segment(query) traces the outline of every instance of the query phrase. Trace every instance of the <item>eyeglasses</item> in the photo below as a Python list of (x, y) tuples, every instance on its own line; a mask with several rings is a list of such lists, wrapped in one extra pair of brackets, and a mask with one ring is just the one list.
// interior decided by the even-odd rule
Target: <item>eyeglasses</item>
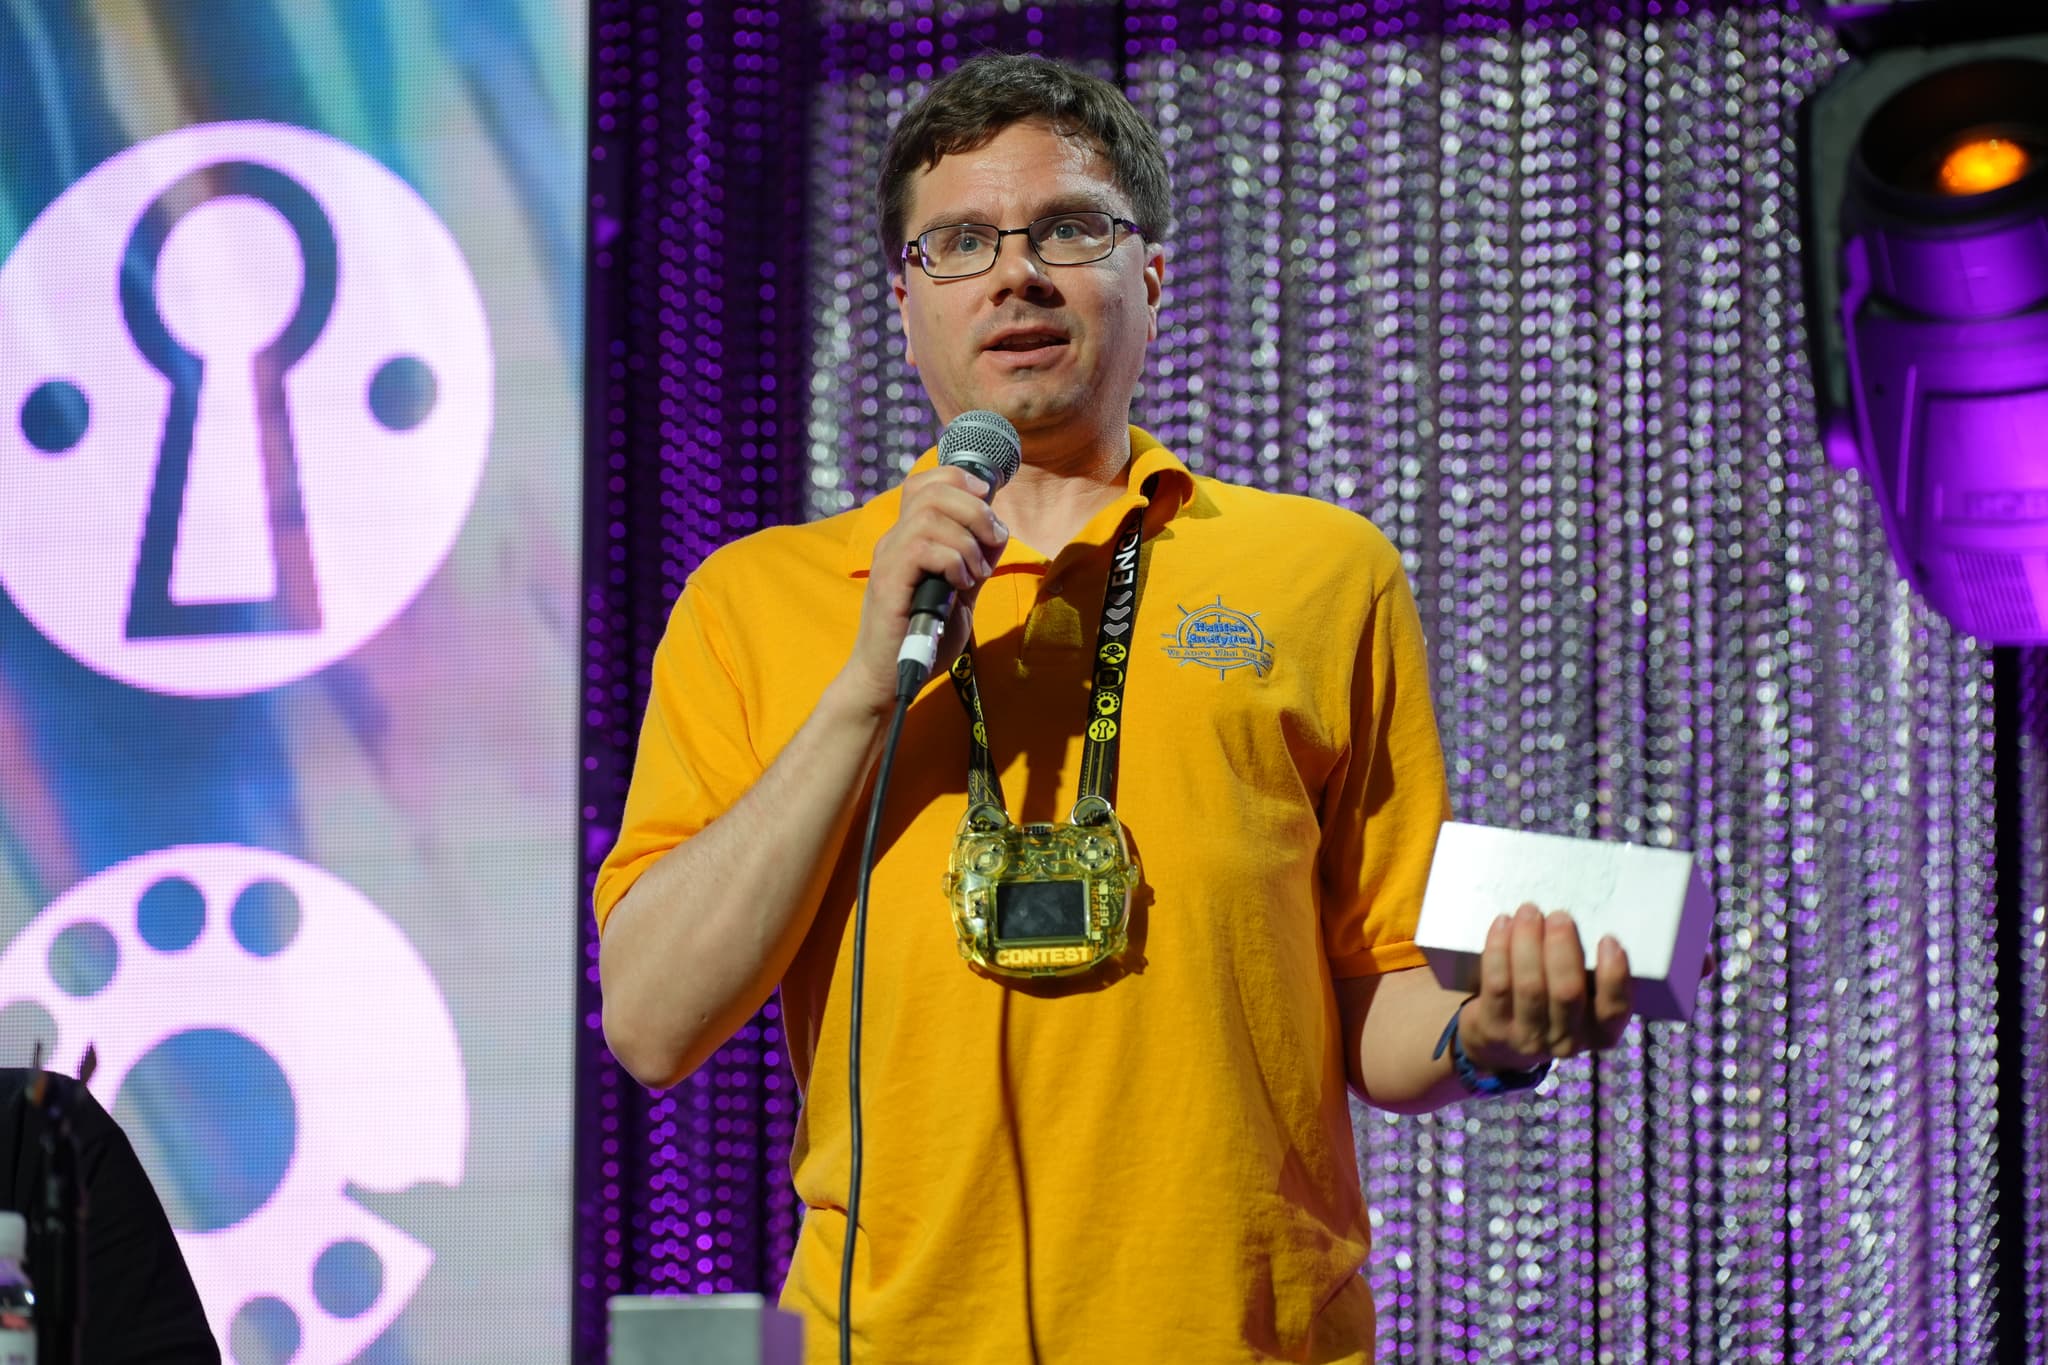
[(991, 224), (963, 223), (935, 226), (904, 245), (901, 260), (918, 262), (929, 277), (942, 280), (971, 277), (988, 271), (996, 262), (1002, 237), (1024, 234), (1037, 257), (1047, 265), (1080, 265), (1106, 259), (1125, 236), (1143, 234), (1137, 223), (1102, 212), (1086, 211), (1054, 214), (1042, 217), (1021, 228), (1001, 229)]

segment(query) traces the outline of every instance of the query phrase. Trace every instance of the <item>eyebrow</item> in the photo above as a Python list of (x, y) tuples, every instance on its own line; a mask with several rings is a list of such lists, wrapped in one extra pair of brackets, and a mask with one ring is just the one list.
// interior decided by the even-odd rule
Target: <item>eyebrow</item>
[[(1041, 218), (1074, 212), (1102, 212), (1118, 219), (1130, 216), (1114, 208), (1097, 196), (1081, 194), (1059, 196), (1042, 202), (1025, 222), (1034, 222)], [(1002, 227), (989, 215), (975, 216), (969, 211), (965, 215), (950, 213), (936, 214), (911, 234), (912, 240), (936, 228), (965, 223), (974, 223)]]

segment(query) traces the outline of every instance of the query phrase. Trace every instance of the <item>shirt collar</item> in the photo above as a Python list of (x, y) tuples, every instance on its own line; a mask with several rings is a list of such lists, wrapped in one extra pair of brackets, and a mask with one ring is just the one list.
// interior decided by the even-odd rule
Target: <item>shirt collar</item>
[[(1112, 528), (1101, 537), (1105, 542), (1133, 505), (1146, 506), (1146, 534), (1151, 535), (1177, 515), (1192, 499), (1195, 492), (1194, 476), (1173, 452), (1141, 427), (1128, 426), (1131, 454), (1124, 494), (1113, 505), (1100, 511), (1082, 534), (1085, 539), (1100, 525)], [(901, 483), (870, 500), (853, 514), (845, 554), (844, 569), (850, 575), (865, 576), (871, 566), (877, 541), (897, 521), (901, 495)], [(922, 454), (908, 472), (914, 474), (937, 466), (936, 445)], [(1157, 475), (1153, 497), (1147, 498), (1143, 486)]]

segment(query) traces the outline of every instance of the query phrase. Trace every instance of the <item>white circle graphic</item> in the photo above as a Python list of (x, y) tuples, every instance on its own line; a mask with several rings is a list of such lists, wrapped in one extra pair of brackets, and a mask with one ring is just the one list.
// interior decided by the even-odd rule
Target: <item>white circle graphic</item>
[[(153, 1110), (172, 1131), (169, 1150), (230, 1173), (232, 1209), (195, 1230), (186, 1218), (178, 1238), (218, 1340), (229, 1342), (236, 1317), (253, 1303), (296, 1320), (299, 1365), (333, 1365), (353, 1359), (385, 1331), (409, 1302), (433, 1262), (433, 1250), (365, 1209), (346, 1190), (403, 1191), (423, 1183), (460, 1184), (468, 1141), (467, 1083), (455, 1028), (433, 978), (405, 935), (355, 889), (319, 869), (273, 852), (231, 845), (194, 845), (148, 853), (89, 878), (53, 903), (0, 953), (0, 1012), (46, 1011), (52, 1028), (50, 1069), (75, 1075), (89, 1043), (99, 1056), (91, 1091), (113, 1113), (131, 1073), (189, 1041), (225, 1038), (288, 1088), (289, 1136), (268, 1152), (241, 1153), (244, 1095), (196, 1114)], [(367, 1269), (339, 1301), (322, 1272), (337, 1256)], [(156, 1172), (168, 1205), (186, 1172)], [(129, 1135), (143, 1151), (163, 1135), (140, 1130)]]
[(441, 220), (407, 184), (356, 147), (299, 127), (240, 121), (186, 127), (121, 152), (73, 184), (32, 223), (0, 271), (0, 582), (41, 632), (87, 666), (137, 687), (181, 696), (237, 696), (295, 681), (349, 654), (403, 611), (444, 561), (467, 517), (489, 455), (495, 370), (485, 309), (461, 250)]

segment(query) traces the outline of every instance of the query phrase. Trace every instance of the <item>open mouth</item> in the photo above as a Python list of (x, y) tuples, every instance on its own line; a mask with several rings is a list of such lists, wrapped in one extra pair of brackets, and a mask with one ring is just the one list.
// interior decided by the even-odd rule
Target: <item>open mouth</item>
[(1022, 333), (999, 337), (985, 348), (990, 351), (1016, 353), (1042, 352), (1068, 345), (1068, 338), (1054, 333)]

